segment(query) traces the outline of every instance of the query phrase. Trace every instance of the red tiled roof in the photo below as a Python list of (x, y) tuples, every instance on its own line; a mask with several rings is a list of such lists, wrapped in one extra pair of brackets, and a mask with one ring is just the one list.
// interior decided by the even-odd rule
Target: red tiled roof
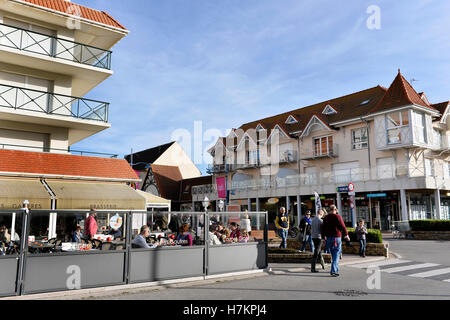
[(68, 176), (75, 177), (98, 178), (116, 179), (128, 181), (140, 179), (125, 159), (118, 159), (91, 157), (84, 156), (29, 152), (12, 150), (0, 150), (0, 172), (33, 174), (42, 175)]
[(371, 111), (371, 113), (382, 111), (394, 108), (408, 105), (413, 104), (425, 107), (434, 111), (438, 111), (436, 109), (424, 102), (420, 95), (416, 92), (409, 82), (403, 77), (399, 70), (398, 74), (391, 85), (383, 98)]
[(441, 114), (441, 115), (439, 119), (440, 121), (445, 114), (445, 110), (446, 111), (450, 103), (450, 101), (445, 101), (447, 102), (436, 103), (438, 104), (432, 104), (432, 107), (438, 110)]
[(123, 26), (116, 20), (107, 13), (103, 11), (100, 11), (93, 9), (67, 1), (63, 0), (19, 0), (25, 2), (43, 7), (65, 13), (69, 12), (68, 8), (71, 6), (76, 6), (80, 9), (81, 17), (82, 18), (96, 22), (108, 25), (125, 30), (128, 30)]

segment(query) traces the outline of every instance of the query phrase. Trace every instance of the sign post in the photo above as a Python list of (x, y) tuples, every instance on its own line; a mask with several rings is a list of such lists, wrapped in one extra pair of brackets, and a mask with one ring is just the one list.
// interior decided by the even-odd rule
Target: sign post
[(349, 183), (348, 188), (348, 194), (350, 198), (350, 207), (352, 222), (352, 227), (355, 228), (356, 228), (356, 210), (355, 191), (355, 187), (353, 183)]

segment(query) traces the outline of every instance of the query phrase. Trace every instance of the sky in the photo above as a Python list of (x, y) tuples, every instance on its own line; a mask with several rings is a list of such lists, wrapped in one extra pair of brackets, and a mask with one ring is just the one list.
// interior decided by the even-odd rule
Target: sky
[[(132, 151), (136, 152), (177, 140), (204, 174), (211, 159), (206, 152), (216, 141), (214, 135), (226, 135), (227, 131), (246, 123), (379, 85), (389, 87), (400, 68), (402, 73), (418, 92), (424, 91), (432, 104), (450, 100), (450, 1), (428, 0), (369, 1), (361, 0), (335, 1), (273, 0), (75, 0), (74, 2), (96, 9), (106, 11), (131, 32), (113, 48), (112, 63), (114, 75), (95, 88), (85, 97), (110, 102), (109, 120), (112, 127), (72, 146), (72, 149), (118, 154), (120, 158)], [(374, 15), (373, 6), (379, 9), (379, 16)], [(199, 146), (194, 153), (194, 141)], [(179, 138), (180, 132), (187, 133)]]

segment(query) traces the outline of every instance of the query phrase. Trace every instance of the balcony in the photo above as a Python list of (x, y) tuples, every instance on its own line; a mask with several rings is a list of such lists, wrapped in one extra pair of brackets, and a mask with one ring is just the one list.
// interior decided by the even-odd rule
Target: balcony
[(45, 147), (44, 148), (40, 147), (23, 145), (1, 144), (0, 142), (0, 150), (11, 150), (24, 151), (42, 153), (51, 153), (68, 154), (84, 156), (99, 157), (117, 159), (119, 155), (113, 154), (97, 152), (90, 151), (74, 150), (69, 147), (68, 149), (51, 148)]
[(283, 188), (297, 187), (310, 189), (326, 187), (329, 193), (334, 193), (337, 186), (344, 186), (351, 182), (358, 183), (358, 192), (365, 192), (364, 188), (370, 189), (373, 186), (381, 190), (397, 190), (401, 188), (433, 188), (437, 185), (442, 189), (447, 189), (450, 185), (450, 167), (436, 168), (433, 165), (429, 166), (424, 163), (417, 164), (409, 163), (399, 163), (390, 165), (382, 165), (372, 168), (358, 168), (346, 170), (341, 170), (338, 172), (321, 172), (309, 174), (304, 174), (288, 176), (284, 178), (276, 178), (271, 180), (266, 178), (257, 179), (253, 179), (245, 181), (233, 182), (230, 190), (236, 192), (259, 191), (279, 192), (284, 193)]
[(300, 159), (303, 160), (312, 160), (322, 158), (331, 158), (338, 157), (338, 145), (336, 144), (331, 144), (326, 148), (312, 148), (302, 149), (300, 155)]
[[(11, 86), (0, 84), (0, 109), (8, 109), (12, 111), (25, 111), (28, 115), (34, 113), (43, 115), (60, 116), (76, 119), (91, 120), (106, 123), (108, 122), (108, 117), (109, 103), (93, 100), (63, 95)], [(15, 115), (21, 115), (17, 113)]]
[(86, 65), (107, 70), (111, 70), (111, 51), (102, 49), (87, 45), (47, 35), (3, 24), (0, 24), (0, 46), (6, 47), (26, 52), (33, 53)]

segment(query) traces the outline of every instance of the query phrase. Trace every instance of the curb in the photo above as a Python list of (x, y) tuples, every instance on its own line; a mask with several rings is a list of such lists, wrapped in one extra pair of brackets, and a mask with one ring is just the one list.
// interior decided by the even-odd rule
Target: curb
[(258, 270), (246, 271), (206, 276), (194, 277), (179, 279), (160, 281), (131, 284), (124, 285), (103, 287), (77, 290), (32, 294), (29, 295), (0, 298), (0, 301), (5, 300), (53, 300), (57, 298), (60, 300), (65, 298), (70, 299), (81, 299), (84, 297), (96, 296), (100, 297), (105, 296), (114, 296), (126, 294), (137, 293), (141, 291), (156, 290), (177, 287), (211, 284), (221, 281), (228, 281), (270, 275), (269, 269), (262, 269)]

